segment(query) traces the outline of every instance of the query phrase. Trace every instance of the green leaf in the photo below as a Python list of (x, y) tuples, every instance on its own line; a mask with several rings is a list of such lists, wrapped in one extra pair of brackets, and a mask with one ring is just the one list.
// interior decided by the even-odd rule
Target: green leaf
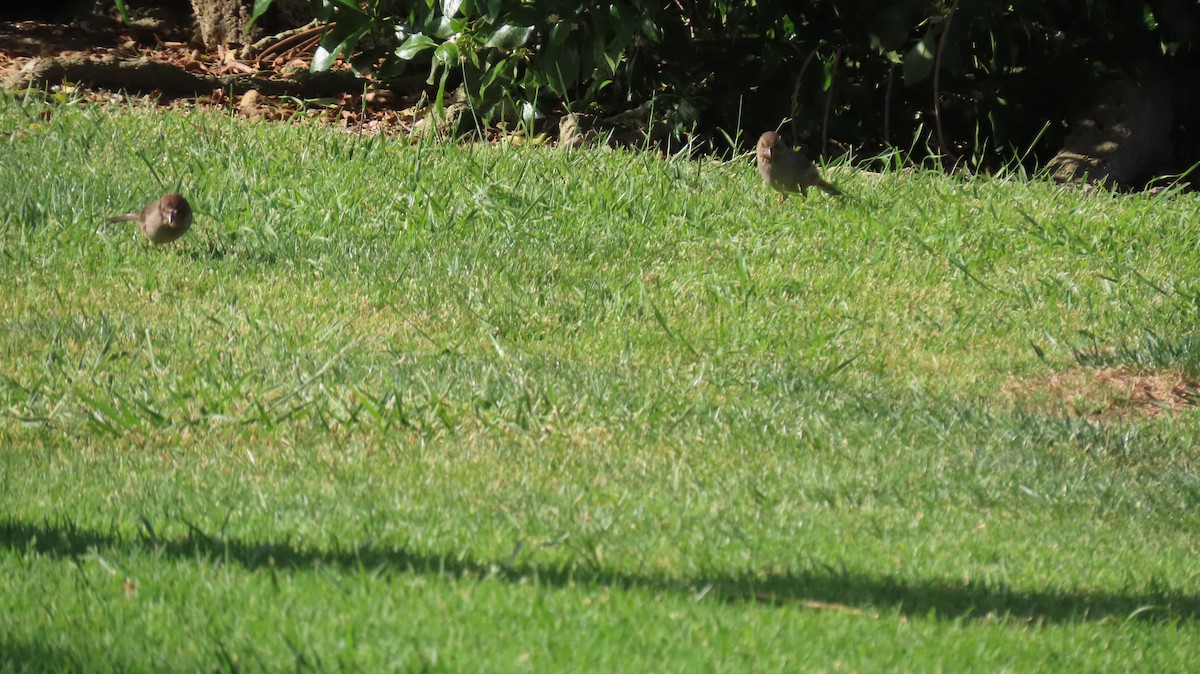
[(641, 19), (641, 32), (649, 40), (657, 43), (662, 41), (663, 37), (662, 33), (652, 17), (646, 16)]
[(829, 91), (833, 83), (833, 74), (836, 68), (836, 60), (831, 57), (828, 61), (822, 60), (824, 79), (823, 77), (822, 91)]
[[(247, 26), (248, 29), (253, 26), (258, 18), (269, 8), (273, 1), (274, 0), (255, 0), (253, 7), (251, 16)], [(120, 0), (122, 5), (124, 0)]]
[(412, 60), (416, 55), (425, 50), (436, 47), (437, 43), (426, 35), (420, 33), (416, 33), (408, 37), (395, 51), (396, 55), (400, 58), (406, 61)]
[(907, 39), (912, 22), (907, 7), (901, 4), (897, 4), (884, 9), (874, 16), (868, 29), (871, 45), (881, 52), (892, 51), (900, 48)]
[(436, 49), (433, 55), (434, 64), (443, 64), (448, 66), (457, 65), (460, 57), (459, 47), (453, 42), (445, 42)]
[(318, 46), (314, 53), (310, 68), (311, 72), (321, 72), (327, 70), (337, 60), (337, 52), (328, 50), (324, 44)]
[(796, 35), (797, 29), (794, 21), (789, 14), (784, 14), (781, 21), (782, 30), (784, 36), (789, 37)]
[(446, 79), (449, 73), (451, 67), (458, 64), (460, 53), (457, 45), (453, 42), (446, 42), (437, 47), (433, 55), (429, 77), (427, 81), (428, 84), (433, 84), (438, 71), (444, 67), (443, 73), (441, 77), (441, 88), (444, 89)]
[(935, 52), (935, 42), (932, 31), (928, 31), (923, 38), (906, 53), (903, 60), (903, 72), (906, 86), (911, 86), (927, 78), (931, 72), (934, 64)]
[(125, 0), (113, 0), (120, 16), (122, 23), (129, 25), (130, 21)]
[(614, 33), (612, 41), (621, 49), (632, 41), (633, 36), (639, 25), (641, 17), (630, 8), (614, 3), (610, 8), (611, 23)]
[(483, 76), (480, 81), (480, 89), (485, 90), (498, 82), (503, 86), (507, 86), (511, 84), (512, 76), (519, 58), (513, 55), (498, 62), (494, 65)]
[(531, 67), (525, 69), (525, 73), (520, 82), (520, 86), (526, 90), (536, 90), (548, 85), (548, 81), (545, 72), (540, 68), (535, 68)]
[(343, 20), (347, 12), (365, 16), (364, 10), (357, 4), (357, 0), (309, 0), (309, 8), (315, 18), (322, 22), (328, 22), (336, 20)]
[(564, 45), (560, 48), (546, 51), (546, 58), (541, 65), (546, 74), (551, 90), (560, 97), (566, 97), (569, 89), (574, 85), (578, 78), (580, 61), (580, 52), (578, 46), (571, 43)]
[(357, 14), (343, 18), (339, 17), (336, 26), (321, 42), (314, 55), (311, 66), (313, 73), (328, 70), (341, 54), (351, 55), (358, 42), (370, 29), (369, 20), (365, 15)]
[(462, 4), (462, 0), (441, 0), (442, 13), (444, 17), (449, 18), (453, 17), (459, 10)]
[(508, 51), (517, 49), (525, 45), (534, 31), (533, 26), (522, 26), (506, 24), (499, 27), (486, 42), (485, 46)]
[(334, 8), (329, 0), (322, 1), (310, 0), (309, 9), (313, 15), (319, 22), (326, 23), (330, 21), (334, 12)]
[[(435, 99), (435, 114), (440, 117), (443, 113), (444, 109), (444, 104), (446, 83), (450, 72), (449, 68), (446, 68), (441, 77)], [(430, 83), (432, 83), (432, 71), (431, 74), (431, 79)]]
[(484, 19), (489, 23), (493, 23), (499, 16), (502, 4), (502, 0), (484, 0), (485, 4), (484, 15)]
[(550, 28), (548, 42), (549, 46), (554, 47), (559, 47), (565, 42), (570, 35), (572, 30), (570, 21), (560, 21)]
[(444, 16), (430, 16), (424, 26), (424, 32), (437, 38), (442, 39), (450, 37), (459, 31), (463, 20), (453, 20)]
[(611, 75), (616, 73), (618, 67), (621, 61), (621, 54), (619, 53), (614, 54), (606, 53), (604, 57), (607, 68), (607, 74)]

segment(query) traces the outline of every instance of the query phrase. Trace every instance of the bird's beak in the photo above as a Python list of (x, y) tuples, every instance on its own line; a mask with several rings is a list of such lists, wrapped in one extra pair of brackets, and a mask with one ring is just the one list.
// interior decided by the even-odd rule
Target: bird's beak
[(773, 146), (768, 146), (766, 149), (766, 154), (768, 159), (773, 159)]

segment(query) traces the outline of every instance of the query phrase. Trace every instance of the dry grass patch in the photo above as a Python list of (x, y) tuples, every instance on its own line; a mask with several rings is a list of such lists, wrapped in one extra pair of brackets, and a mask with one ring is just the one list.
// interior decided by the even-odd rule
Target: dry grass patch
[(1196, 404), (1200, 391), (1200, 383), (1175, 370), (1148, 371), (1144, 370), (1134, 371), (1124, 366), (1096, 368), (1077, 367), (1073, 369), (1042, 376), (1011, 379), (1000, 387), (1001, 398), (1011, 404), (1028, 406), (1049, 411), (1066, 408), (1068, 415), (1102, 421), (1157, 417), (1165, 411), (1178, 413)]

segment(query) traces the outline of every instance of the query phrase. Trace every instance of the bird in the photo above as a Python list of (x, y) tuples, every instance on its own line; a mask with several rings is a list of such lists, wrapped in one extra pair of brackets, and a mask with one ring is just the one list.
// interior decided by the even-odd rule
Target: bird
[(804, 155), (791, 149), (778, 134), (772, 131), (767, 131), (760, 136), (756, 149), (757, 165), (764, 182), (773, 189), (781, 193), (779, 204), (784, 202), (789, 192), (799, 191), (805, 197), (808, 187), (816, 187), (831, 195), (839, 196), (843, 193), (835, 186), (821, 178), (814, 163)]
[(140, 232), (156, 245), (167, 244), (178, 239), (188, 230), (192, 223), (192, 209), (186, 199), (180, 193), (170, 193), (145, 206), (140, 212), (133, 212), (122, 215), (106, 218), (106, 222), (138, 221)]

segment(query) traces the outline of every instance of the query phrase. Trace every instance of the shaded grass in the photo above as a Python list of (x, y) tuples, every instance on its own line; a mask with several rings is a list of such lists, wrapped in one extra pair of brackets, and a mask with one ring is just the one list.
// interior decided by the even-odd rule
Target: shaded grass
[[(193, 562), (240, 566), (249, 572), (287, 570), (302, 572), (323, 569), (352, 574), (366, 572), (379, 579), (420, 574), (474, 580), (494, 580), (519, 585), (531, 584), (546, 588), (649, 590), (658, 595), (677, 594), (684, 598), (711, 597), (715, 602), (780, 604), (832, 610), (870, 609), (917, 618), (944, 617), (991, 620), (1024, 619), (1039, 623), (1076, 622), (1138, 619), (1173, 623), (1200, 617), (1200, 597), (1161, 589), (1143, 594), (1062, 588), (1028, 591), (1011, 588), (986, 574), (979, 578), (922, 579), (910, 583), (895, 575), (874, 576), (827, 564), (799, 572), (765, 572), (759, 568), (742, 574), (717, 573), (684, 578), (652, 573), (619, 573), (595, 567), (572, 568), (554, 564), (542, 566), (516, 561), (522, 551), (518, 546), (507, 560), (485, 563), (466, 557), (435, 557), (384, 546), (364, 545), (317, 550), (286, 543), (259, 543), (210, 535), (188, 520), (186, 535), (163, 541), (147, 519), (135, 539), (109, 532), (85, 531), (71, 523), (34, 525), (10, 523), (0, 528), (0, 537), (7, 545), (45, 558), (92, 559), (100, 551), (122, 557), (150, 554), (161, 560), (178, 559)], [(90, 572), (81, 569), (86, 583)]]
[[(57, 106), (43, 122), (39, 103), (5, 99), (0, 246), (1, 572), (14, 580), (0, 599), (1, 669), (18, 671), (313, 670), (627, 670), (1182, 669), (1196, 657), (1197, 423), (1190, 412), (1096, 424), (997, 395), (1011, 379), (1101, 365), (1168, 369), (1196, 378), (1195, 196), (1120, 197), (980, 179), (960, 183), (935, 174), (838, 175), (851, 200), (793, 199), (777, 209), (748, 166), (623, 153), (407, 144), (310, 127), (249, 124), (213, 116)], [(133, 209), (179, 185), (199, 213), (195, 229), (176, 246), (156, 250), (96, 216)]]

